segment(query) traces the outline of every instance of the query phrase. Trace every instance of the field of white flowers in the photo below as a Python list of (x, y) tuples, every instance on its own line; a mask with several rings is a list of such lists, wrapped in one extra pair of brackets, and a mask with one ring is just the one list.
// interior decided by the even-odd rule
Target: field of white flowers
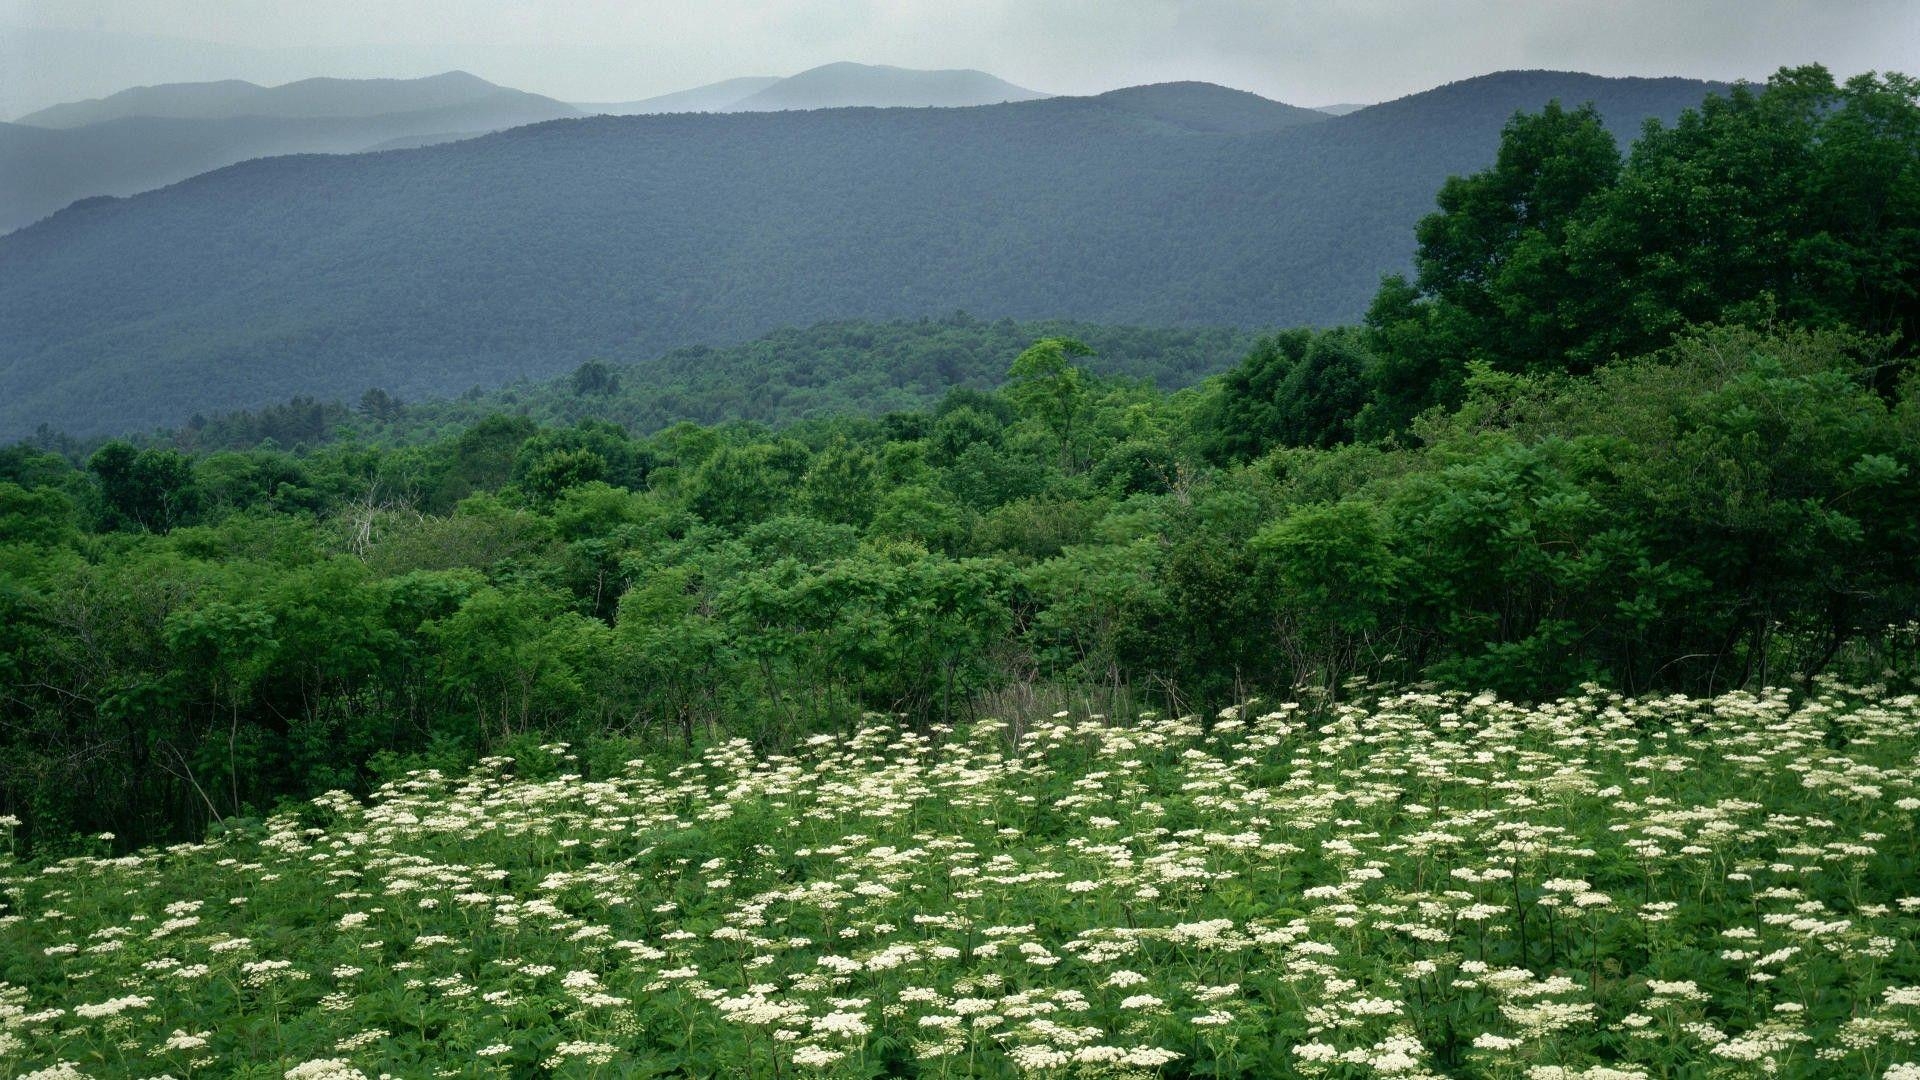
[(417, 773), (362, 802), (340, 794), (268, 823), (266, 833), (133, 855), (0, 866), (0, 1073), (33, 1077), (846, 1076), (1494, 1077), (1551, 1080), (1750, 1076), (1920, 1079), (1920, 697), (1834, 685), (1797, 707), (1782, 693), (1629, 701), (1600, 692), (1538, 706), (1415, 692), (1340, 706), (1120, 725), (1073, 715), (1019, 733), (998, 722), (916, 735), (882, 724), (766, 759), (735, 743), (678, 766), (633, 762), (614, 775), (584, 777), (563, 746), (542, 762), (491, 760), (467, 777)]

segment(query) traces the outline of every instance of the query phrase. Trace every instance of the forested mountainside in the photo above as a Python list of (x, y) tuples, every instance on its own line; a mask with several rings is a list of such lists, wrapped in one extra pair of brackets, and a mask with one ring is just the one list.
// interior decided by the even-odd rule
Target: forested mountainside
[(0, 434), (21, 434), (44, 422), (84, 435), (176, 423), (191, 412), (266, 405), (298, 394), (352, 398), (372, 386), (413, 399), (568, 371), (590, 358), (635, 361), (681, 345), (734, 343), (781, 325), (969, 311), (986, 318), (1067, 318), (1108, 323), (1261, 326), (1348, 321), (1361, 315), (1382, 273), (1408, 265), (1413, 227), (1445, 177), (1485, 166), (1510, 115), (1554, 99), (1595, 102), (1615, 136), (1630, 137), (1646, 118), (1670, 120), (1713, 88), (1706, 83), (1525, 72), (1486, 76), (1341, 117), (1250, 134), (1246, 94), (1191, 84), (964, 109), (849, 109), (763, 114), (606, 117), (542, 124), (424, 150), (338, 157), (285, 157), (245, 163), (132, 199), (91, 201), (0, 240)]
[(167, 85), (137, 88), (103, 99), (53, 107), (0, 127), (0, 233), (26, 225), (86, 197), (129, 195), (158, 188), (220, 167), (255, 158), (298, 153), (355, 153), (396, 141), (445, 138), (448, 133), (481, 133), (579, 114), (575, 107), (456, 72), (415, 80), (311, 80), (268, 88), (242, 82)]

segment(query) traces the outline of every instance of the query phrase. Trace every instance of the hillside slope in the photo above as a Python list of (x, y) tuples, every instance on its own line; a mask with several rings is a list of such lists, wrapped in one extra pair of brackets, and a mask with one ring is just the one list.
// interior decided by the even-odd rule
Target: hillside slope
[(376, 385), (415, 399), (568, 370), (593, 355), (637, 360), (680, 345), (737, 341), (772, 328), (836, 318), (898, 318), (964, 309), (981, 316), (1178, 325), (1328, 324), (1358, 317), (1382, 273), (1407, 264), (1414, 226), (1445, 177), (1485, 165), (1508, 115), (1555, 98), (1596, 102), (1617, 132), (1630, 133), (1648, 116), (1670, 118), (1714, 87), (1702, 82), (1514, 73), (1462, 83), (1340, 117), (1259, 135), (1196, 130), (1115, 98), (1059, 98), (971, 109), (824, 110), (769, 114), (604, 117), (540, 124), (422, 150), (340, 157), (300, 156), (249, 162), (136, 198), (77, 206), (0, 242), (0, 437), (47, 422), (82, 434), (174, 422), (193, 409), (257, 406), (299, 393), (349, 396)]

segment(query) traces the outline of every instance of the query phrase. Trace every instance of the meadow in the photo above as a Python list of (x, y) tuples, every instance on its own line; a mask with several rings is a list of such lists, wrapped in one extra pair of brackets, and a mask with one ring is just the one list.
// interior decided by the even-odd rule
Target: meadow
[(1195, 717), (1112, 720), (1095, 714), (915, 729), (881, 716), (769, 757), (736, 740), (678, 759), (619, 761), (590, 746), (487, 759), (465, 776), (418, 769), (360, 800), (339, 791), (199, 844), (6, 864), (0, 872), (0, 1072), (35, 1078), (116, 1077), (739, 1076), (1475, 1077), (1552, 1080), (1742, 1077), (1920, 1077), (1920, 694), (1829, 681), (1795, 691), (1629, 698), (1597, 689), (1531, 706), (1456, 692), (1381, 689)]

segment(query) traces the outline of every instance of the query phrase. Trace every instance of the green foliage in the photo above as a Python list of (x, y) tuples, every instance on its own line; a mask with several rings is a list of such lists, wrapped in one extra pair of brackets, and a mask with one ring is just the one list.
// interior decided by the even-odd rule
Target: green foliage
[(1315, 333), (1299, 329), (1262, 339), (1240, 364), (1220, 377), (1196, 426), (1197, 449), (1209, 459), (1221, 463), (1251, 460), (1279, 446), (1329, 447), (1352, 440), (1355, 417), (1367, 402), (1366, 376), (1372, 360), (1361, 337), (1349, 329)]
[(965, 404), (994, 416), (1002, 426), (1013, 419), (1010, 404), (989, 390), (1004, 381), (1009, 357), (1041, 337), (1067, 337), (1085, 341), (1096, 351), (1092, 370), (1146, 380), (1169, 391), (1192, 385), (1246, 351), (1257, 335), (1240, 329), (1113, 326), (1057, 321), (982, 320), (956, 312), (943, 318), (885, 322), (841, 321), (773, 331), (736, 346), (678, 348), (640, 362), (592, 361), (568, 375), (402, 405), (382, 390), (366, 391), (356, 412), (302, 398), (262, 409), (221, 414), (156, 434), (155, 440), (189, 451), (252, 448), (271, 440), (283, 448), (351, 438), (401, 444), (445, 440), (494, 415), (526, 417), (547, 428), (588, 427), (598, 420), (644, 435), (687, 421), (707, 424), (744, 420), (773, 424), (939, 406), (941, 416)]
[(426, 495), (427, 508), (444, 511), (474, 492), (497, 488), (510, 478), (522, 447), (538, 430), (538, 426), (526, 418), (514, 418), (496, 414), (483, 419), (466, 430), (441, 452), (435, 485)]
[(1510, 121), (1493, 168), (1449, 181), (1440, 194), (1438, 212), (1421, 221), (1416, 282), (1390, 276), (1377, 295), (1367, 319), (1378, 359), (1363, 433), (1399, 431), (1428, 406), (1458, 403), (1466, 369), (1475, 360), (1509, 372), (1587, 372), (1612, 360), (1659, 349), (1691, 325), (1712, 321), (1763, 324), (1778, 317), (1813, 327), (1847, 327), (1898, 341), (1906, 357), (1920, 338), (1920, 304), (1911, 239), (1920, 228), (1920, 83), (1906, 76), (1864, 74), (1837, 86), (1825, 68), (1784, 69), (1759, 89), (1741, 86), (1685, 112), (1671, 127), (1650, 123), (1623, 164), (1594, 112), (1549, 109)]
[(193, 463), (183, 454), (170, 450), (154, 449), (138, 450), (124, 441), (114, 441), (102, 447), (89, 458), (87, 468), (98, 478), (100, 494), (110, 527), (143, 529), (163, 534), (192, 514), (198, 495), (193, 483)]
[[(1057, 684), (1200, 711), (1309, 683), (1336, 693), (1350, 676), (1427, 679), (1533, 699), (1597, 680), (1633, 691), (1725, 689), (1861, 663), (1911, 664), (1889, 630), (1920, 612), (1920, 445), (1913, 379), (1888, 380), (1886, 346), (1837, 333), (1720, 328), (1584, 377), (1471, 370), (1460, 409), (1421, 418), (1407, 446), (1313, 445), (1293, 420), (1321, 404), (1319, 373), (1354, 371), (1355, 335), (1303, 333), (1268, 339), (1230, 379), (1176, 398), (1068, 364), (1073, 347), (1050, 341), (1027, 353), (1009, 396), (959, 391), (932, 413), (768, 429), (682, 425), (641, 440), (603, 422), (551, 428), (500, 416), (427, 446), (186, 454), (113, 444), (83, 470), (16, 452), (0, 494), (0, 578), (8, 631), (0, 640), (9, 744), (0, 759), (0, 795), (37, 845), (103, 828), (131, 838), (161, 838), (260, 813), (283, 796), (362, 786), (407, 753), (468, 762), (524, 738), (620, 737), (683, 744), (740, 733), (772, 749), (881, 711), (932, 724), (966, 717), (995, 695)], [(1279, 443), (1247, 464), (1216, 465), (1224, 417), (1243, 414), (1264, 433), (1226, 459)]]
[(593, 360), (582, 364), (569, 375), (567, 381), (568, 388), (575, 396), (610, 396), (618, 392), (620, 385), (619, 375), (604, 361)]
[(879, 462), (870, 451), (847, 442), (843, 437), (837, 436), (826, 448), (814, 456), (802, 481), (803, 497), (808, 510), (822, 521), (863, 527), (871, 521), (877, 505), (879, 494)]
[(1071, 359), (1092, 356), (1092, 349), (1072, 338), (1046, 338), (1032, 345), (1017, 357), (1009, 369), (1006, 396), (1023, 414), (1039, 420), (1058, 442), (1060, 460), (1066, 471), (1074, 471), (1076, 463), (1074, 441), (1076, 424), (1084, 410), (1087, 391), (1085, 374)]

